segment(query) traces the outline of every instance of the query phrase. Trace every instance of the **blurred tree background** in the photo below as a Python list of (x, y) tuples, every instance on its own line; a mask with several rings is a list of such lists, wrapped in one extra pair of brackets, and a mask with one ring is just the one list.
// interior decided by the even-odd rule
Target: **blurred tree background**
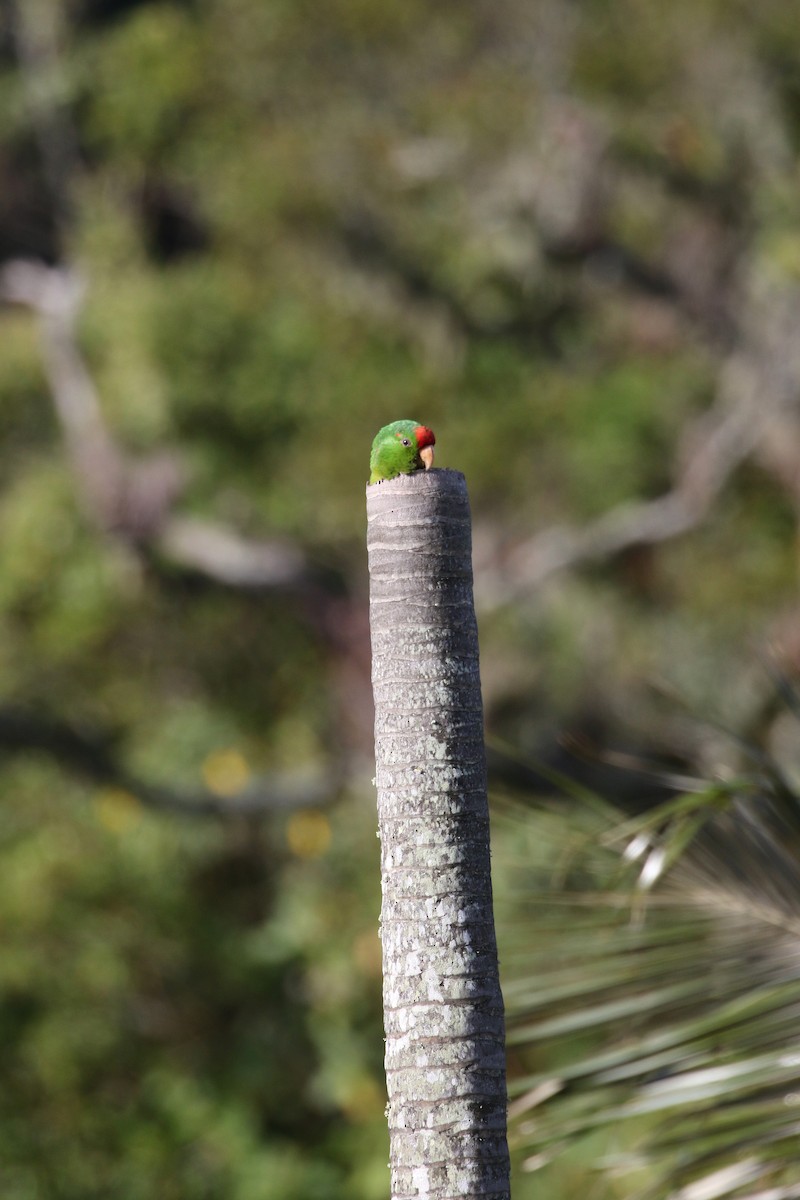
[[(0, 1191), (6, 1200), (218, 1200), (376, 1200), (387, 1191), (367, 628), (363, 490), (372, 435), (386, 421), (411, 415), (437, 430), (437, 462), (466, 472), (472, 499), (488, 732), (639, 812), (661, 785), (606, 763), (611, 750), (704, 776), (731, 768), (731, 749), (711, 728), (741, 730), (792, 768), (794, 738), (757, 656), (767, 646), (788, 675), (800, 665), (797, 553), (800, 506), (800, 20), (794, 3), (688, 0), (462, 0), (430, 6), (407, 0), (4, 0), (0, 8), (0, 1025)], [(547, 866), (552, 815), (524, 829), (501, 820), (495, 837), (501, 943), (549, 954), (548, 929), (504, 882), (504, 862), (528, 842), (531, 870)], [(589, 1194), (583, 1157), (548, 1166), (548, 1195)], [(629, 1191), (591, 1177), (598, 1200)], [(514, 764), (497, 756), (498, 779), (514, 786)], [(518, 1177), (516, 1196), (536, 1194), (536, 1175)], [(592, 752), (569, 759), (564, 738)], [(520, 1050), (511, 1073), (532, 1069)]]

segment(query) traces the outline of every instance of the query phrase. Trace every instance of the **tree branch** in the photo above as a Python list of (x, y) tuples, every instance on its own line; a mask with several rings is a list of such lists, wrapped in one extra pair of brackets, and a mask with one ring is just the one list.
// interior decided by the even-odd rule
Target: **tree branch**
[(45, 370), (54, 406), (64, 437), (72, 469), (88, 517), (105, 532), (141, 549), (145, 547), (184, 568), (190, 569), (226, 586), (260, 588), (297, 586), (305, 581), (307, 566), (300, 548), (280, 540), (250, 540), (218, 523), (176, 515), (171, 511), (185, 484), (185, 473), (176, 454), (162, 451), (145, 459), (134, 460), (117, 445), (103, 417), (100, 400), (78, 342), (77, 326), (85, 291), (84, 282), (74, 270), (30, 261), (13, 260), (0, 270), (0, 300), (28, 307), (38, 318)]
[(185, 568), (196, 571), (225, 585), (237, 588), (291, 587), (304, 579), (307, 573), (307, 565), (300, 549), (291, 543), (274, 540), (255, 541), (241, 537), (238, 533), (219, 523), (176, 515), (168, 518), (161, 531), (156, 548), (169, 560)]
[(684, 441), (684, 450), (676, 484), (670, 491), (652, 501), (634, 501), (614, 508), (580, 530), (558, 527), (545, 530), (505, 554), (499, 562), (484, 562), (477, 576), (477, 593), (483, 610), (510, 603), (535, 589), (560, 570), (607, 559), (637, 545), (661, 543), (700, 526), (735, 470), (759, 447), (773, 423), (791, 403), (796, 405), (800, 373), (791, 369), (791, 360), (754, 352), (734, 352), (721, 367), (716, 404), (690, 430)]
[(144, 779), (126, 769), (114, 753), (112, 736), (78, 727), (68, 722), (10, 707), (0, 709), (0, 753), (44, 753), (60, 765), (100, 785), (115, 787), (131, 794), (146, 807), (176, 815), (199, 817), (259, 816), (306, 807), (322, 807), (332, 802), (343, 784), (342, 767), (330, 766), (325, 775), (276, 772), (259, 776), (238, 792), (224, 796), (206, 789), (182, 791)]

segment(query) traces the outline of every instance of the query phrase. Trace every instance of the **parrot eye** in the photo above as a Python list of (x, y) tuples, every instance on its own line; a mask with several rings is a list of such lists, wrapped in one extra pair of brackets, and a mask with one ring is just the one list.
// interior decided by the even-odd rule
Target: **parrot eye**
[(406, 447), (410, 446), (410, 440), (406, 438), (402, 438), (402, 445)]

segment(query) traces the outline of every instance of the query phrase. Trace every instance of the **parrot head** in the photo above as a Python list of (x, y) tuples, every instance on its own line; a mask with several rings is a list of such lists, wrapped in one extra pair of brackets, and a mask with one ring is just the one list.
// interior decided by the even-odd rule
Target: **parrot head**
[(395, 477), (401, 474), (409, 474), (418, 469), (428, 469), (433, 465), (435, 437), (431, 429), (412, 420), (400, 420), (383, 427), (373, 441), (370, 459), (370, 483), (378, 483)]

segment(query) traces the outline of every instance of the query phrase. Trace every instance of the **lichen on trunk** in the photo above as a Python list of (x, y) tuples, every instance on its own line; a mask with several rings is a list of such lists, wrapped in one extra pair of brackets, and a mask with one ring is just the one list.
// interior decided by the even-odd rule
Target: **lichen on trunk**
[(393, 1200), (506, 1199), (509, 1195), (503, 1003), (500, 991), (492, 905), (486, 775), (477, 632), (472, 594), (471, 523), (465, 478), (457, 471), (430, 470), (367, 487), (370, 610), (375, 708), (376, 777), (382, 870), (382, 933), (388, 1110)]

